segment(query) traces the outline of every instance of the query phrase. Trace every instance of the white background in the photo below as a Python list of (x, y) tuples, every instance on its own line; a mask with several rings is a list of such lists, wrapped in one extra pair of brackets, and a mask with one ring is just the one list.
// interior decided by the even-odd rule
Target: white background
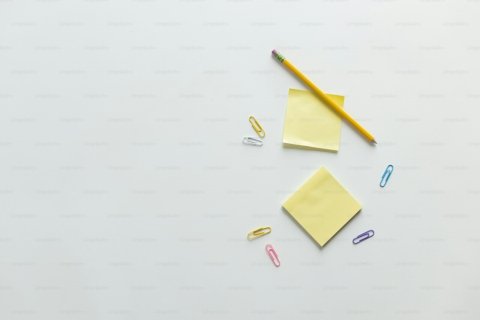
[[(480, 1), (225, 1), (164, 1), (62, 0), (28, 1), (1, 0), (0, 5), (0, 319), (457, 319), (480, 319), (480, 224), (479, 188), (480, 137), (478, 126), (480, 94)], [(282, 148), (282, 129), (288, 89), (304, 87), (269, 56), (275, 47), (328, 93), (346, 95), (345, 108), (376, 136), (379, 145), (372, 147), (344, 123), (339, 153)], [(324, 165), (363, 203), (363, 210), (323, 249), (318, 248), (281, 209), (281, 203), (319, 167)], [(243, 135), (254, 135), (247, 118), (254, 114), (266, 130), (265, 144), (261, 149), (240, 144)], [(247, 231), (262, 225), (273, 226), (272, 235), (250, 242), (245, 239)], [(277, 270), (263, 251), (266, 243), (274, 245), (283, 264)], [(380, 177), (389, 162), (396, 168), (385, 190), (378, 187)], [(372, 228), (377, 235), (355, 247), (351, 242), (353, 236)]]

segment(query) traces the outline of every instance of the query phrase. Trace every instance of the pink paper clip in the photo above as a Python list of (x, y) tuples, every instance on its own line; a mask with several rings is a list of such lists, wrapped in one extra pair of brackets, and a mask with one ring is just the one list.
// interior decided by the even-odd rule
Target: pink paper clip
[(265, 248), (268, 255), (272, 261), (275, 266), (278, 267), (280, 266), (280, 262), (278, 258), (278, 256), (272, 245), (268, 244), (267, 244)]

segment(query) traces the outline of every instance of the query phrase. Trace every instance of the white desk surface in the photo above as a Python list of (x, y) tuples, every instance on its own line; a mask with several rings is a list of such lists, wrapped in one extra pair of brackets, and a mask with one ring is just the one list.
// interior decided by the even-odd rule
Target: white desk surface
[[(3, 0), (0, 6), (0, 319), (7, 319), (375, 319), (480, 319), (480, 274), (480, 137), (478, 126), (480, 95), (480, 1), (235, 1), (219, 0), (23, 1)], [(270, 51), (276, 47), (327, 92), (346, 95), (345, 108), (375, 134), (380, 144), (372, 148), (346, 124), (343, 128), (339, 154), (282, 148), (282, 130), (288, 87), (304, 87), (270, 57)], [(280, 208), (283, 200), (320, 166), (326, 166), (363, 204), (363, 210), (324, 249), (319, 249)], [(242, 136), (254, 134), (246, 118), (252, 114), (262, 122), (268, 135), (262, 148), (241, 145)], [(271, 235), (249, 243), (245, 238), (247, 231), (262, 224), (274, 227)], [(263, 250), (266, 243), (274, 244), (283, 265), (276, 270)], [(387, 188), (378, 188), (379, 178), (389, 162), (396, 166)], [(350, 243), (355, 234), (374, 228), (376, 236), (355, 247)]]

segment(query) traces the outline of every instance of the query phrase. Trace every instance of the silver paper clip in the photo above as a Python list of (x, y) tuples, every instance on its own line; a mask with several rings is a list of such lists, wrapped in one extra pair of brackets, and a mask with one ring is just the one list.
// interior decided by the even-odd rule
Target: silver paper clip
[(250, 137), (244, 137), (242, 141), (244, 144), (248, 145), (259, 146), (263, 146), (263, 140), (259, 139), (260, 138)]
[(369, 230), (359, 235), (355, 238), (352, 240), (353, 244), (357, 244), (369, 238), (373, 237), (375, 233), (374, 232), (373, 230)]
[(380, 187), (385, 187), (394, 169), (393, 164), (392, 166), (391, 164), (387, 166), (384, 173), (383, 174), (380, 183)]

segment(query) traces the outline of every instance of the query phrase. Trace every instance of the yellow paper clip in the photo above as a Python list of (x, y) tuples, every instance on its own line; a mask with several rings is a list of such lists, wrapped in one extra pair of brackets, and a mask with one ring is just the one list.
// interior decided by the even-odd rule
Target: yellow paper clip
[(253, 240), (260, 237), (268, 234), (271, 233), (271, 227), (261, 227), (259, 228), (254, 230), (248, 233), (247, 238), (249, 240)]
[(250, 116), (249, 118), (249, 122), (250, 122), (253, 128), (257, 134), (260, 138), (264, 138), (265, 136), (265, 132), (262, 127), (255, 118), (256, 117)]

